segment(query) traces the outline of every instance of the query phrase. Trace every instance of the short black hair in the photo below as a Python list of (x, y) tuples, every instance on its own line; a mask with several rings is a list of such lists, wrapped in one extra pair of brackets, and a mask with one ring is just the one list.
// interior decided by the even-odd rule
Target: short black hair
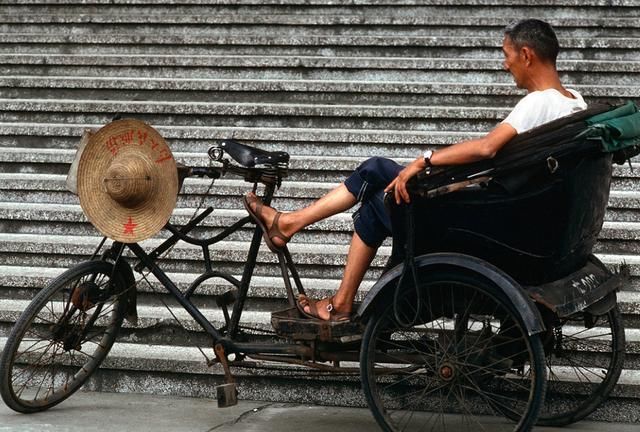
[(535, 19), (525, 19), (509, 25), (505, 28), (504, 33), (511, 41), (517, 49), (527, 46), (534, 50), (538, 57), (555, 65), (557, 56), (559, 51), (559, 44), (555, 33), (551, 25), (543, 21)]

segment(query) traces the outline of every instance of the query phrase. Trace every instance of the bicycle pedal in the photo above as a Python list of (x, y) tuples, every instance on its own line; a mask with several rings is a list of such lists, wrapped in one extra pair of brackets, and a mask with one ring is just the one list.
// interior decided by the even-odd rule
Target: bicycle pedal
[(230, 407), (236, 405), (238, 401), (237, 398), (238, 392), (235, 383), (229, 383), (216, 386), (218, 408), (223, 408)]

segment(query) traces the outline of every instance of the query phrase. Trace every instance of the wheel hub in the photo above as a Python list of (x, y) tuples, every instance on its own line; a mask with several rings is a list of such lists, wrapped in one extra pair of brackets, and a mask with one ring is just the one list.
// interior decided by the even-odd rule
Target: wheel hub
[(442, 380), (446, 381), (450, 381), (454, 378), (455, 374), (455, 370), (453, 366), (451, 364), (445, 363), (439, 367), (439, 375)]
[(71, 297), (71, 301), (74, 306), (78, 309), (82, 311), (86, 311), (90, 309), (95, 306), (95, 303), (99, 295), (100, 288), (95, 283), (91, 282), (84, 282), (76, 287), (72, 293)]

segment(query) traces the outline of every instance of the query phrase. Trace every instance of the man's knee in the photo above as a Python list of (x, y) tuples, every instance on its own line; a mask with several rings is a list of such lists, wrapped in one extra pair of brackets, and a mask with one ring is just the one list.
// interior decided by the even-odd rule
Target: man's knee
[(368, 183), (374, 185), (378, 188), (384, 188), (394, 179), (402, 168), (402, 167), (390, 159), (381, 157), (372, 157), (365, 161), (356, 169), (361, 177)]

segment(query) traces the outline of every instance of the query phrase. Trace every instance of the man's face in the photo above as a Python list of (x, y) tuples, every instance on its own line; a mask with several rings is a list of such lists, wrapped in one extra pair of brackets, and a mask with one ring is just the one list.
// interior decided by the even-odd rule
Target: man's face
[(517, 49), (508, 36), (505, 36), (503, 42), (502, 50), (504, 55), (503, 68), (513, 76), (515, 83), (518, 88), (526, 88), (525, 83), (526, 74), (525, 59), (522, 50)]

